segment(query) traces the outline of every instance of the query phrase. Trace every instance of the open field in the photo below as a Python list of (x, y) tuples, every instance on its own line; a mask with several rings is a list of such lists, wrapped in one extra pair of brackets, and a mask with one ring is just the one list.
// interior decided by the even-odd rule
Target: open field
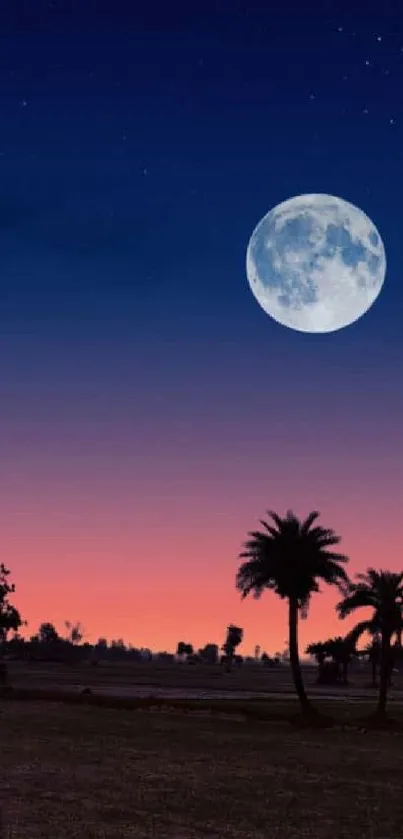
[(6, 702), (1, 706), (0, 747), (2, 756), (0, 785), (3, 822), (2, 839), (170, 839), (356, 839), (401, 839), (403, 818), (402, 765), (403, 734), (345, 730), (299, 730), (277, 721), (276, 725), (237, 718), (191, 714), (109, 710), (41, 702)]
[[(94, 667), (84, 664), (70, 666), (65, 664), (10, 662), (9, 671), (12, 685), (17, 688), (74, 689), (89, 687), (94, 691), (101, 694), (139, 697), (152, 695), (179, 698), (248, 698), (248, 696), (275, 697), (279, 694), (285, 698), (295, 696), (289, 668), (271, 669), (259, 666), (248, 665), (229, 673), (219, 666), (175, 664), (154, 662), (148, 663), (119, 664), (107, 663)], [(315, 684), (316, 667), (304, 667), (304, 678), (310, 694), (318, 699), (327, 696), (343, 699), (349, 698), (375, 700), (378, 691), (370, 686), (370, 669), (351, 674), (349, 687), (319, 687)], [(393, 676), (393, 687), (390, 692), (390, 703), (403, 702), (403, 675), (397, 672)]]
[[(370, 673), (352, 673), (350, 686), (329, 690), (315, 686), (316, 669), (306, 668), (303, 675), (316, 705), (335, 718), (334, 728), (298, 728), (298, 709), (288, 669), (274, 670), (251, 666), (228, 673), (217, 667), (154, 663), (97, 666), (10, 662), (9, 669), (13, 690), (0, 701), (0, 799), (3, 824), (0, 839), (217, 839), (363, 839), (400, 839), (402, 831), (403, 678), (395, 673), (391, 701), (398, 729), (372, 732), (362, 720), (374, 709), (377, 691), (369, 687)], [(87, 686), (94, 693), (82, 701), (77, 695)], [(34, 702), (35, 691), (48, 693)]]

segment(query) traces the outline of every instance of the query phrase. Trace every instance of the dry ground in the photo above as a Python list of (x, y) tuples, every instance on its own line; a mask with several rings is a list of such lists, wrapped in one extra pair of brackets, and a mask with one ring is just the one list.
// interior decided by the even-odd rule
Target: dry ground
[(0, 707), (0, 735), (1, 765), (0, 790), (3, 818), (2, 839), (198, 839), (362, 839), (401, 839), (403, 819), (403, 766), (403, 734), (333, 729), (320, 731), (295, 729), (286, 724), (179, 713), (156, 713), (63, 705), (58, 703), (3, 701)]

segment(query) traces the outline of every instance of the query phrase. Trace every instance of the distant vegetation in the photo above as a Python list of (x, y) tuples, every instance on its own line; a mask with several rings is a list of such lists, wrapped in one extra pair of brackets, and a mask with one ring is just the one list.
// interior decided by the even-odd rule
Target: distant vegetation
[[(347, 635), (310, 643), (305, 652), (316, 661), (318, 668), (317, 683), (325, 685), (348, 684), (349, 670), (365, 658), (371, 663), (373, 685), (379, 687), (376, 717), (383, 718), (386, 712), (388, 689), (391, 684), (393, 667), (403, 664), (402, 642), (403, 620), (403, 574), (370, 568), (363, 574), (357, 574), (354, 582), (348, 577), (345, 566), (350, 559), (336, 551), (341, 539), (332, 529), (318, 525), (319, 512), (314, 511), (304, 520), (299, 520), (291, 510), (283, 517), (269, 511), (267, 520), (261, 520), (262, 529), (249, 533), (240, 556), (241, 562), (236, 577), (236, 586), (243, 598), (251, 594), (257, 599), (267, 589), (288, 602), (288, 650), (271, 657), (256, 647), (254, 657), (243, 658), (236, 652), (243, 639), (243, 628), (229, 623), (221, 648), (211, 641), (196, 651), (188, 641), (179, 640), (175, 655), (166, 652), (154, 653), (149, 649), (126, 646), (122, 639), (109, 641), (100, 637), (95, 645), (84, 641), (85, 632), (81, 624), (65, 621), (65, 635), (61, 637), (51, 622), (42, 622), (37, 633), (29, 638), (21, 637), (20, 630), (26, 623), (12, 602), (16, 587), (9, 582), (10, 570), (0, 564), (0, 679), (6, 681), (6, 661), (10, 658), (34, 661), (89, 662), (95, 666), (102, 661), (150, 661), (154, 658), (165, 661), (182, 661), (191, 664), (221, 665), (229, 672), (245, 663), (259, 663), (271, 667), (279, 667), (289, 662), (296, 692), (304, 715), (317, 716), (305, 689), (298, 645), (298, 618), (307, 619), (311, 595), (320, 592), (319, 583), (336, 587), (341, 597), (335, 609), (341, 620), (363, 608), (370, 610), (370, 616), (358, 623)], [(365, 632), (371, 640), (365, 648), (358, 649), (357, 644)]]

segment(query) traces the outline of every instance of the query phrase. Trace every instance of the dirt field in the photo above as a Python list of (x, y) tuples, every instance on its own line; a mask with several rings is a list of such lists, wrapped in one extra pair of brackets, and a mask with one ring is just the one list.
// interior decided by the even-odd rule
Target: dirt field
[(56, 703), (6, 701), (1, 707), (0, 745), (1, 753), (0, 785), (3, 826), (1, 839), (186, 839), (362, 839), (401, 839), (403, 818), (403, 797), (402, 734), (334, 730), (298, 730), (281, 723), (271, 724), (190, 714), (121, 711), (63, 705)]

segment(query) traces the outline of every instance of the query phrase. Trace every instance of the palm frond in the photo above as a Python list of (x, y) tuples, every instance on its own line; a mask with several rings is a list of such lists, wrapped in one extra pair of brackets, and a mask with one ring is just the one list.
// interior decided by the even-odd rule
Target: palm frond
[(328, 544), (339, 544), (342, 538), (335, 534), (333, 530), (324, 528), (319, 525), (308, 532), (308, 536), (315, 541), (322, 541), (326, 542), (329, 540)]
[(359, 608), (371, 607), (375, 606), (374, 598), (371, 592), (357, 588), (349, 594), (341, 601), (336, 606), (336, 610), (340, 618), (343, 619), (350, 615), (354, 611)]
[(358, 623), (346, 636), (346, 642), (348, 638), (350, 643), (355, 646), (361, 636), (365, 632), (371, 632), (373, 621), (371, 620), (365, 620)]
[(260, 522), (265, 529), (269, 532), (272, 537), (276, 538), (278, 535), (278, 530), (271, 525), (267, 522), (261, 518)]
[(399, 573), (375, 569), (371, 567), (356, 575), (356, 581), (350, 585), (343, 599), (336, 607), (339, 617), (343, 619), (359, 608), (372, 608), (372, 616), (370, 620), (364, 621), (357, 625), (355, 632), (368, 631), (375, 635), (377, 632), (390, 638), (394, 634), (399, 635), (403, 624), (402, 608), (403, 604), (403, 573)]
[(301, 524), (301, 531), (305, 536), (308, 532), (312, 532), (311, 528), (313, 523), (321, 514), (317, 511), (312, 511)]
[(320, 590), (317, 582), (321, 579), (328, 584), (337, 585), (341, 592), (345, 593), (350, 583), (346, 572), (342, 565), (349, 561), (347, 556), (329, 549), (339, 544), (340, 540), (333, 530), (317, 526), (311, 527), (320, 514), (316, 511), (311, 512), (302, 523), (290, 509), (283, 518), (269, 509), (267, 516), (273, 521), (260, 520), (263, 529), (249, 532), (239, 557), (243, 561), (236, 579), (236, 586), (244, 598), (253, 591), (255, 597), (259, 597), (265, 588), (272, 589), (281, 597), (293, 597), (297, 599), (302, 616), (307, 615), (310, 595)]
[(284, 519), (275, 512), (268, 509), (267, 513), (273, 520), (277, 526), (279, 532), (282, 532), (284, 528), (284, 523), (285, 519)]

